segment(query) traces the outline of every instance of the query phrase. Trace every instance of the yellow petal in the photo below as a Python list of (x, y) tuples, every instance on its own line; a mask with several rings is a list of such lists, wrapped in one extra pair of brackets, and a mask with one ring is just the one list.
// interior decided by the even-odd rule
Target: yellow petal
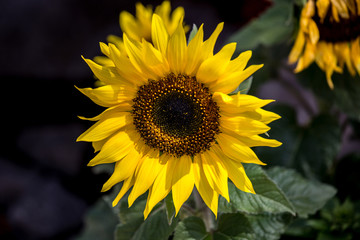
[(110, 107), (118, 105), (122, 105), (120, 106), (123, 107), (122, 111), (130, 111), (132, 106), (131, 101), (133, 97), (134, 97), (132, 93), (133, 91), (128, 88), (118, 86), (114, 85), (107, 85), (93, 89), (91, 88), (83, 88), (81, 89), (76, 87), (78, 90), (88, 97), (95, 103), (101, 106), (106, 107)]
[(316, 55), (316, 47), (317, 45), (312, 44), (309, 40), (306, 44), (304, 52), (302, 57), (300, 58), (298, 63), (294, 71), (296, 73), (297, 73), (308, 67), (315, 59)]
[(244, 117), (233, 117), (221, 116), (220, 121), (220, 126), (225, 130), (227, 129), (231, 131), (234, 131), (246, 136), (260, 134), (264, 133), (270, 130), (271, 129), (267, 125), (262, 122)]
[(136, 2), (136, 9), (137, 27), (138, 31), (140, 32), (138, 37), (139, 41), (143, 38), (144, 38), (149, 41), (150, 41), (151, 37), (151, 23), (152, 13), (153, 15), (152, 7), (149, 5), (145, 7), (145, 6), (138, 2), (137, 4)]
[(114, 170), (112, 175), (111, 176), (103, 186), (101, 191), (103, 192), (108, 191), (111, 187), (120, 182), (130, 177), (134, 174), (135, 169), (137, 166), (142, 155), (134, 148), (129, 151), (129, 152), (123, 159), (117, 162), (116, 162)]
[(100, 151), (103, 146), (107, 141), (109, 139), (102, 139), (104, 140), (92, 142), (92, 147), (93, 145), (94, 151), (95, 153), (99, 151)]
[(88, 117), (78, 116), (79, 119), (84, 120), (93, 121), (97, 121), (103, 118), (107, 118), (106, 117), (118, 112), (122, 112), (122, 108), (116, 105), (116, 106), (111, 107), (107, 108), (101, 113), (94, 117), (86, 118)]
[(252, 51), (249, 50), (249, 51), (242, 52), (238, 57), (231, 61), (230, 62), (226, 70), (227, 73), (231, 73), (241, 71), (243, 71), (252, 55)]
[(225, 158), (224, 163), (229, 174), (229, 177), (236, 187), (242, 191), (255, 194), (255, 193), (254, 189), (250, 180), (247, 176), (244, 168), (241, 163), (239, 163), (235, 162), (230, 159), (226, 159)]
[(109, 44), (109, 47), (110, 55), (119, 73), (123, 78), (127, 80), (127, 82), (131, 84), (132, 83), (134, 87), (132, 88), (136, 89), (135, 86), (138, 86), (143, 85), (147, 83), (147, 79), (146, 78), (142, 73), (137, 70), (131, 62), (128, 56), (121, 53), (121, 51), (113, 44)]
[(130, 177), (124, 181), (124, 182), (120, 191), (112, 203), (112, 206), (115, 207), (118, 203), (120, 200), (130, 188), (132, 185), (133, 187), (134, 181), (134, 177), (132, 176)]
[(169, 19), (170, 14), (171, 10), (171, 6), (170, 1), (163, 1), (162, 3), (155, 8), (155, 12), (153, 13), (155, 13), (161, 17), (163, 19), (168, 21)]
[(170, 37), (168, 48), (167, 51), (167, 55), (170, 66), (171, 73), (172, 72), (176, 74), (183, 73), (184, 73), (185, 65), (186, 67), (187, 55), (187, 47), (186, 38), (183, 26), (182, 27), (182, 22), (181, 20), (174, 34)]
[(332, 43), (328, 43), (320, 41), (317, 45), (316, 62), (321, 69), (326, 72), (326, 77), (329, 87), (333, 90), (334, 86), (332, 82), (331, 77), (334, 71), (342, 73), (342, 68), (340, 68), (337, 64), (337, 57), (336, 57), (334, 52)]
[(152, 18), (152, 24), (151, 31), (152, 41), (156, 49), (160, 50), (161, 53), (165, 56), (166, 56), (166, 54), (168, 42), (169, 35), (167, 31), (163, 21), (159, 15), (154, 14)]
[(142, 39), (139, 38), (140, 35), (141, 37), (141, 31), (140, 33), (139, 28), (133, 15), (128, 12), (124, 11), (123, 11), (120, 13), (119, 20), (121, 31), (125, 33), (131, 38), (138, 41)]
[[(183, 18), (185, 14), (184, 8), (181, 7), (177, 7), (172, 13), (170, 17), (171, 7), (171, 6), (169, 1), (164, 1), (161, 5), (157, 6), (155, 10), (155, 13), (160, 16), (163, 20), (169, 35), (172, 35), (175, 31), (181, 18)], [(186, 28), (186, 27), (187, 26), (183, 27)]]
[(219, 23), (214, 31), (210, 37), (204, 42), (201, 54), (201, 59), (207, 59), (208, 57), (213, 55), (213, 52), (216, 41), (223, 28), (224, 24), (223, 22), (221, 23)]
[(162, 64), (164, 64), (164, 60), (162, 54), (158, 50), (153, 47), (151, 43), (144, 41), (143, 44), (144, 58), (145, 62), (152, 66), (156, 66)]
[(309, 18), (313, 16), (315, 13), (315, 7), (314, 0), (309, 0), (304, 7), (302, 14), (307, 17)]
[(320, 17), (320, 20), (322, 23), (325, 18), (329, 8), (330, 2), (330, 0), (317, 0), (316, 3), (318, 16)]
[(129, 59), (133, 65), (137, 70), (137, 71), (143, 73), (145, 69), (146, 71), (146, 66), (142, 57), (143, 56), (142, 47), (141, 43), (133, 41), (128, 38), (126, 34), (123, 35), (125, 48), (128, 55)]
[[(353, 40), (351, 44), (351, 48), (350, 53), (352, 62), (359, 75), (360, 75), (360, 37), (356, 38), (358, 39)], [(358, 3), (358, 6), (360, 10), (360, 3)], [(360, 13), (359, 14), (360, 16)]]
[(292, 64), (298, 61), (299, 58), (303, 51), (304, 46), (305, 42), (305, 36), (304, 34), (300, 29), (296, 39), (293, 47), (289, 55), (289, 63)]
[(221, 113), (226, 115), (229, 116), (235, 116), (242, 112), (249, 111), (262, 107), (274, 101), (275, 100), (264, 100), (250, 95), (242, 94), (239, 93), (235, 95), (230, 96), (226, 94), (219, 92), (215, 92), (213, 95), (213, 99), (215, 100), (219, 107)]
[(228, 75), (224, 74), (225, 75), (221, 77), (215, 82), (210, 84), (210, 89), (215, 92), (222, 92), (227, 94), (233, 92), (240, 84), (242, 82), (251, 76), (252, 74), (263, 66), (263, 64), (259, 64), (261, 65), (252, 65), (247, 68), (243, 71), (239, 71)]
[(223, 164), (221, 159), (210, 149), (210, 150), (204, 152), (204, 153), (200, 154), (202, 159), (202, 166), (206, 177), (211, 187), (214, 189), (225, 198), (228, 202), (230, 201), (228, 189), (228, 175), (226, 170)]
[[(245, 145), (249, 147), (264, 146), (273, 147), (277, 147), (282, 145), (282, 143), (274, 139), (269, 139), (261, 137), (257, 135), (251, 136), (242, 136), (238, 134), (234, 133), (230, 135), (236, 138), (240, 141), (244, 143)], [(229, 134), (229, 132), (226, 133)]]
[(167, 73), (168, 69), (166, 64), (163, 63), (162, 55), (158, 51), (158, 50), (152, 47), (150, 43), (143, 41), (141, 43), (132, 41), (124, 34), (124, 42), (127, 53), (131, 62), (137, 70), (143, 74), (146, 79), (157, 79), (163, 76), (165, 71)]
[(211, 209), (213, 213), (217, 216), (218, 204), (218, 198), (219, 194), (211, 187), (204, 172), (203, 167), (202, 158), (201, 160), (200, 154), (194, 156), (194, 160), (193, 165), (195, 184), (198, 191), (203, 200), (207, 206)]
[(190, 42), (188, 46), (188, 59), (186, 67), (185, 72), (188, 75), (194, 75), (197, 71), (201, 63), (200, 58), (201, 60), (201, 55), (203, 40), (204, 33), (203, 30), (203, 23), (199, 28), (196, 34), (192, 40)]
[(113, 61), (109, 58), (105, 56), (95, 56), (93, 59), (94, 62), (100, 65), (107, 67), (113, 67), (115, 66)]
[(236, 43), (231, 43), (226, 45), (218, 52), (218, 53), (211, 57), (205, 60), (200, 66), (197, 73), (196, 77), (198, 81), (205, 83), (211, 82), (217, 80), (220, 76), (224, 74), (225, 71), (236, 48)]
[(123, 78), (119, 75), (115, 67), (103, 66), (100, 65), (89, 59), (85, 59), (82, 55), (82, 57), (91, 69), (94, 74), (98, 79), (106, 84), (114, 84), (112, 85), (120, 84), (123, 82)]
[(213, 147), (213, 151), (222, 159), (223, 164), (225, 167), (229, 177), (233, 183), (234, 183), (237, 188), (245, 192), (255, 193), (251, 182), (247, 176), (244, 169), (243, 165), (239, 162), (234, 161), (225, 156), (222, 151), (218, 146), (214, 145)]
[(125, 49), (124, 42), (123, 44), (123, 39), (121, 37), (114, 35), (109, 35), (107, 38), (108, 43), (109, 41), (109, 48), (111, 43), (112, 44), (115, 45), (118, 50), (119, 48), (119, 52), (120, 51), (122, 55), (126, 55), (127, 56)]
[(266, 124), (268, 124), (276, 120), (281, 118), (281, 116), (273, 112), (269, 111), (259, 108), (255, 110), (260, 116), (262, 118), (258, 119), (258, 120)]
[[(155, 205), (164, 198), (168, 195), (171, 190), (172, 184), (172, 178), (175, 168), (176, 164), (176, 160), (174, 157), (170, 157), (168, 154), (162, 154), (160, 157), (160, 162), (165, 162), (165, 165), (161, 170), (155, 180), (149, 191), (149, 192), (146, 205), (144, 212), (144, 218), (146, 219)], [(163, 159), (166, 158), (168, 159)]]
[(309, 23), (308, 27), (310, 40), (312, 44), (316, 44), (318, 41), (320, 37), (319, 31), (317, 26), (315, 22), (311, 19), (310, 18), (308, 25)]
[(197, 72), (199, 67), (203, 62), (205, 60), (212, 56), (213, 56), (214, 47), (217, 39), (219, 35), (223, 28), (224, 23), (219, 23), (216, 28), (210, 37), (204, 42), (202, 42), (203, 38), (203, 32), (202, 25), (199, 29), (198, 32), (190, 43), (194, 41), (193, 45), (189, 43), (189, 53), (188, 55), (193, 57), (189, 57), (189, 64), (186, 68), (186, 73), (190, 75), (196, 75), (196, 71)]
[(335, 10), (335, 7), (337, 11), (336, 12), (342, 17), (340, 18), (348, 19), (350, 17), (348, 11), (348, 9), (346, 5), (345, 1), (341, 0), (331, 0), (332, 5)]
[(355, 76), (356, 72), (353, 66), (350, 53), (350, 44), (346, 42), (342, 42), (344, 43), (335, 43), (334, 45), (334, 49), (335, 55), (336, 55), (339, 62), (339, 64), (341, 67), (342, 68), (344, 64), (345, 63), (349, 71), (352, 76)]
[(115, 112), (113, 113), (108, 115), (106, 118), (102, 119), (96, 123), (86, 131), (77, 138), (77, 141), (89, 141), (87, 142), (98, 141), (103, 140), (103, 139), (108, 137), (116, 131), (125, 126), (132, 123), (131, 113), (127, 112)]
[(219, 133), (221, 134), (218, 134), (216, 139), (220, 147), (226, 156), (236, 161), (246, 163), (251, 163), (263, 165), (267, 165), (265, 163), (261, 162), (253, 151), (247, 146), (242, 142), (235, 138), (229, 135), (223, 133)]
[(129, 206), (131, 206), (137, 198), (148, 190), (155, 180), (158, 174), (162, 169), (165, 165), (160, 162), (159, 154), (159, 150), (152, 149), (150, 152), (143, 157), (142, 162), (138, 167), (135, 174), (135, 182), (131, 192), (128, 198)]
[(111, 163), (119, 160), (126, 156), (134, 146), (134, 142), (137, 142), (141, 136), (134, 130), (130, 130), (128, 131), (120, 131), (111, 137), (103, 146), (101, 150), (88, 164), (88, 166), (94, 166), (103, 163)]
[(143, 51), (144, 61), (151, 72), (152, 75), (157, 77), (158, 78), (159, 78), (168, 74), (170, 70), (168, 61), (167, 60), (160, 52), (159, 50), (155, 49), (151, 43), (144, 41), (143, 44)]
[(176, 166), (173, 172), (172, 181), (172, 196), (176, 212), (176, 216), (184, 202), (188, 199), (192, 192), (194, 187), (194, 178), (192, 162), (191, 157), (187, 155), (184, 155), (180, 158), (171, 160), (176, 161)]
[[(170, 35), (172, 35), (174, 32), (177, 26), (182, 17), (183, 18), (185, 14), (185, 11), (183, 7), (178, 7), (172, 12), (171, 17), (171, 21), (167, 24), (167, 28)], [(188, 26), (184, 26), (185, 33), (186, 32), (189, 30)]]
[(340, 22), (340, 19), (338, 11), (334, 5), (331, 5), (331, 10), (333, 19), (337, 22)]
[(328, 84), (330, 88), (331, 89), (333, 90), (334, 89), (334, 85), (332, 81), (331, 77), (333, 73), (333, 70), (330, 68), (328, 68), (325, 73), (326, 73), (326, 79)]
[(100, 44), (100, 48), (102, 53), (108, 57), (110, 57), (110, 53), (108, 45), (102, 42), (98, 43)]

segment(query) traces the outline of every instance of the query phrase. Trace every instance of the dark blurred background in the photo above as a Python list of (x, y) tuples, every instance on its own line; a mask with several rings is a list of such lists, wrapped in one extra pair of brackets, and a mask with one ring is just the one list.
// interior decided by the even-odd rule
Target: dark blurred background
[[(110, 34), (121, 36), (118, 19), (121, 11), (125, 10), (135, 14), (135, 1), (107, 0), (103, 1), (89, 0), (2, 0), (0, 4), (0, 43), (1, 119), (0, 184), (0, 239), (72, 239), (80, 233), (84, 225), (84, 216), (89, 208), (101, 197), (100, 188), (109, 176), (105, 174), (94, 174), (86, 164), (94, 156), (90, 143), (75, 143), (76, 138), (91, 124), (78, 119), (76, 115), (93, 116), (101, 112), (101, 108), (97, 106), (75, 89), (74, 85), (81, 87), (91, 87), (94, 81), (91, 71), (79, 56), (83, 55), (89, 58), (100, 55), (99, 42), (106, 42), (106, 37)], [(182, 5), (186, 13), (185, 20), (188, 25), (205, 23), (205, 32), (208, 36), (219, 22), (225, 21), (225, 28), (219, 39), (218, 44), (224, 43), (231, 34), (256, 17), (270, 5), (270, 1), (238, 1), (236, 8), (230, 0), (215, 1), (196, 0), (172, 1), (173, 8)], [(144, 4), (158, 5), (163, 1), (140, 1)]]

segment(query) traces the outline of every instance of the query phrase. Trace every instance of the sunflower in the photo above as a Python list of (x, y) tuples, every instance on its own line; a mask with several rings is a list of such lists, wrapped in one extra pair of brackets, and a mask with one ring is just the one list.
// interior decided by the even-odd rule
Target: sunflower
[(118, 183), (123, 182), (121, 190), (113, 202), (114, 207), (132, 186), (128, 199), (129, 207), (141, 195), (148, 191), (148, 200), (143, 214), (146, 219), (154, 206), (171, 192), (177, 214), (183, 204), (190, 196), (195, 186), (205, 203), (216, 216), (217, 212), (219, 194), (229, 201), (228, 178), (240, 189), (246, 192), (255, 193), (251, 183), (244, 170), (243, 163), (263, 164), (249, 147), (260, 146), (278, 147), (281, 143), (275, 140), (258, 136), (270, 130), (267, 124), (280, 117), (276, 114), (261, 108), (274, 100), (262, 100), (252, 96), (238, 93), (230, 95), (241, 83), (259, 69), (263, 65), (253, 65), (246, 67), (252, 51), (247, 51), (232, 59), (236, 47), (235, 43), (226, 44), (217, 54), (213, 53), (214, 45), (223, 27), (223, 23), (219, 24), (207, 40), (203, 41), (203, 26), (202, 24), (193, 39), (187, 43), (184, 27), (181, 20), (173, 34), (169, 34), (164, 21), (155, 13), (152, 17), (151, 36), (151, 43), (144, 39), (136, 41), (123, 34), (125, 54), (112, 43), (107, 45), (103, 44), (101, 50), (113, 62), (113, 66), (102, 66), (89, 59), (84, 59), (94, 73), (105, 85), (97, 88), (84, 88), (79, 90), (97, 104), (106, 108), (104, 112), (93, 118), (81, 118), (97, 122), (80, 136), (77, 141), (92, 142), (95, 152), (99, 152), (87, 165), (92, 166), (107, 163), (115, 163), (114, 172), (103, 186), (102, 191), (107, 191)]
[(350, 73), (355, 76), (357, 72), (360, 76), (360, 0), (308, 0), (301, 12), (299, 31), (294, 45), (289, 56), (289, 62), (292, 63), (298, 62), (294, 72), (299, 72), (308, 67), (314, 60), (320, 68), (326, 73), (327, 83), (332, 90), (334, 87), (331, 77), (334, 72), (342, 73), (345, 65)]
[[(120, 27), (123, 33), (127, 34), (127, 37), (140, 42), (143, 38), (151, 43), (151, 27), (152, 17), (153, 13), (154, 13), (161, 17), (164, 23), (165, 27), (169, 34), (173, 34), (180, 20), (185, 17), (185, 12), (183, 7), (178, 7), (171, 12), (171, 6), (170, 1), (163, 1), (160, 5), (156, 6), (154, 11), (151, 5), (144, 6), (144, 5), (140, 3), (136, 3), (136, 11), (135, 16), (126, 11), (121, 11), (119, 18)], [(123, 53), (121, 54), (126, 54), (124, 47), (123, 39), (115, 35), (109, 35), (107, 38), (108, 42), (112, 43)], [(98, 56), (94, 58), (94, 61), (102, 65), (106, 65), (110, 66), (114, 65), (112, 60), (105, 56)], [(189, 26), (185, 25), (184, 26), (186, 33), (189, 29)]]
[[(134, 40), (141, 41), (142, 37), (151, 42), (151, 23), (153, 11), (151, 6), (144, 6), (140, 3), (136, 3), (136, 18), (128, 12), (126, 11), (121, 12), (119, 20), (121, 29), (123, 33), (126, 33), (128, 37)], [(162, 4), (156, 7), (154, 13), (161, 17), (167, 30), (169, 34), (173, 34), (181, 18), (183, 18), (185, 14), (183, 7), (177, 7), (171, 14), (171, 6), (169, 1), (164, 1)]]

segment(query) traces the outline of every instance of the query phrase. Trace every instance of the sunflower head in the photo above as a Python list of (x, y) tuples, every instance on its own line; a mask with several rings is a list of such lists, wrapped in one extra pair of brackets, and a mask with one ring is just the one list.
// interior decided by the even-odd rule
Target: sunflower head
[(204, 33), (202, 24), (192, 40), (187, 42), (185, 32), (181, 18), (174, 32), (169, 31), (163, 18), (156, 14), (152, 15), (150, 41), (144, 38), (140, 41), (134, 40), (125, 32), (123, 36), (123, 49), (119, 49), (116, 44), (101, 44), (102, 51), (112, 64), (100, 65), (89, 59), (84, 59), (95, 75), (104, 85), (94, 89), (90, 88), (78, 89), (97, 104), (107, 108), (98, 116), (87, 120), (98, 121), (80, 136), (77, 141), (91, 141), (97, 154), (89, 163), (90, 166), (106, 163), (115, 163), (114, 172), (102, 188), (106, 191), (119, 182), (123, 182), (122, 188), (112, 204), (115, 205), (132, 188), (128, 198), (129, 206), (141, 195), (148, 191), (147, 204), (144, 213), (146, 219), (154, 206), (171, 192), (177, 214), (183, 204), (190, 196), (195, 186), (205, 203), (216, 215), (219, 194), (229, 201), (228, 178), (240, 189), (247, 192), (255, 193), (251, 183), (244, 170), (243, 163), (263, 164), (249, 147), (260, 146), (276, 147), (282, 144), (275, 140), (259, 136), (270, 129), (267, 124), (279, 118), (277, 114), (261, 109), (273, 100), (262, 100), (255, 97), (239, 93), (230, 95), (241, 83), (259, 69), (262, 65), (246, 66), (252, 51), (246, 51), (233, 58), (236, 44), (232, 43), (224, 46), (218, 53), (214, 54), (214, 45), (223, 27), (221, 22), (207, 40), (203, 40)]
[(220, 132), (219, 127), (219, 108), (213, 99), (209, 89), (197, 81), (195, 77), (180, 74), (176, 75), (172, 73), (167, 76), (162, 78), (157, 81), (149, 81), (149, 83), (140, 87), (136, 98), (133, 99), (133, 121), (141, 136), (147, 145), (171, 155), (180, 157), (185, 154), (192, 156), (209, 149), (211, 145), (215, 140), (215, 135)]
[[(141, 41), (142, 37), (148, 41), (151, 41), (151, 29), (152, 15), (154, 13), (161, 17), (168, 32), (171, 34), (174, 32), (181, 18), (183, 18), (185, 14), (183, 7), (177, 7), (171, 14), (171, 8), (170, 1), (164, 1), (161, 5), (157, 6), (153, 12), (153, 7), (149, 5), (145, 7), (143, 4), (139, 3), (136, 4), (136, 12), (135, 16), (126, 11), (121, 12), (119, 19), (120, 25), (122, 32), (127, 34), (128, 37), (134, 40)], [(185, 26), (185, 29), (188, 30), (188, 26)]]
[(299, 72), (308, 67), (314, 60), (320, 68), (325, 71), (328, 84), (331, 89), (334, 87), (331, 78), (333, 72), (342, 73), (345, 65), (350, 73), (354, 76), (356, 73), (360, 74), (360, 0), (308, 0), (302, 10), (299, 23), (299, 31), (294, 45), (289, 56), (289, 62), (293, 63), (297, 62), (295, 72)]
[[(141, 41), (144, 39), (149, 42), (152, 42), (151, 32), (152, 22), (152, 17), (154, 13), (158, 15), (162, 20), (164, 24), (166, 31), (170, 34), (174, 33), (180, 21), (184, 18), (185, 14), (183, 7), (178, 7), (172, 11), (170, 1), (165, 1), (160, 5), (156, 6), (154, 11), (151, 5), (144, 6), (143, 4), (139, 3), (136, 4), (136, 11), (135, 16), (126, 11), (122, 11), (119, 18), (120, 22), (120, 27), (123, 33), (130, 39), (137, 41)], [(113, 66), (114, 62), (106, 56), (110, 54), (108, 48), (105, 43), (100, 43), (100, 46), (105, 56), (96, 56), (94, 59), (95, 62), (102, 65)], [(117, 50), (121, 52), (122, 55), (127, 55), (127, 51), (125, 49), (124, 42), (122, 38), (114, 35), (109, 35), (107, 38), (108, 42), (116, 46)], [(189, 29), (189, 26), (183, 24), (184, 30), (186, 33)], [(98, 85), (104, 85), (101, 81), (95, 82)]]

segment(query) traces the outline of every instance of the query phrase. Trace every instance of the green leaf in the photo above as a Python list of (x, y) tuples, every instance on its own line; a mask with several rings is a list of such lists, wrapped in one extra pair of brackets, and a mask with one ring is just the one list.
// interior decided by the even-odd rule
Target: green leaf
[(347, 233), (348, 234), (344, 233), (339, 235), (340, 236), (335, 235), (332, 233), (319, 233), (317, 238), (315, 239), (318, 240), (352, 240), (353, 238), (351, 234)]
[(242, 213), (231, 213), (227, 214), (222, 214), (219, 219), (218, 228), (214, 234), (214, 239), (217, 240), (241, 240), (275, 240), (280, 238), (281, 234), (285, 231), (286, 227), (292, 219), (290, 214), (265, 214), (250, 215)]
[(338, 153), (340, 146), (340, 126), (336, 119), (330, 115), (320, 115), (314, 118), (308, 126), (302, 127), (298, 126), (297, 124), (295, 111), (290, 107), (278, 105), (274, 105), (268, 109), (279, 114), (282, 118), (270, 124), (271, 129), (270, 133), (271, 137), (282, 142), (284, 144), (277, 148), (256, 148), (255, 151), (260, 159), (265, 162), (274, 165), (280, 165), (296, 169), (308, 178), (317, 179), (322, 179), (328, 174)]
[(325, 230), (329, 229), (329, 225), (328, 222), (322, 219), (311, 219), (307, 221), (307, 225), (317, 230), (318, 231), (327, 231)]
[(177, 223), (175, 220), (170, 226), (168, 222), (166, 215), (165, 210), (161, 210), (156, 212), (155, 212), (149, 216), (147, 220), (145, 220), (137, 230), (132, 238), (132, 239), (136, 240), (139, 239), (145, 240), (147, 239), (151, 240), (156, 239), (160, 240), (162, 239), (167, 240), (174, 230)]
[(146, 199), (143, 195), (138, 198), (130, 208), (128, 206), (128, 202), (126, 197), (125, 197), (120, 201), (118, 206), (119, 214), (119, 218), (121, 223), (127, 223), (131, 222), (136, 219), (142, 219), (142, 221), (144, 217), (143, 212), (145, 208), (146, 204)]
[(237, 47), (239, 51), (251, 49), (255, 49), (259, 45), (265, 45), (267, 46), (286, 41), (291, 36), (293, 29), (293, 2), (288, 0), (277, 0), (268, 10), (257, 19), (252, 21), (248, 25), (241, 29), (231, 37), (230, 36), (229, 42), (238, 42)]
[(304, 178), (293, 169), (286, 169), (282, 167), (275, 167), (268, 170), (267, 173), (271, 178), (282, 190), (295, 208), (296, 212), (302, 217), (306, 217), (310, 214), (313, 214), (324, 206), (328, 200), (332, 198), (336, 193), (336, 189), (329, 185), (325, 184), (315, 181), (311, 181)]
[(314, 236), (313, 231), (313, 229), (307, 224), (308, 220), (309, 219), (298, 218), (293, 221), (290, 224), (286, 229), (285, 235), (293, 236), (298, 237), (304, 237), (308, 239), (309, 239)]
[(167, 217), (165, 208), (161, 207), (161, 204), (158, 204), (152, 211), (152, 212), (146, 220), (144, 220), (143, 212), (146, 204), (146, 195), (142, 195), (139, 199), (137, 199), (131, 208), (126, 207), (128, 204), (126, 200), (127, 199), (120, 201), (119, 211), (119, 215), (121, 222), (118, 226), (115, 233), (115, 240), (149, 240), (156, 239), (163, 240), (161, 239), (167, 240), (174, 230), (178, 220), (173, 220), (171, 225), (169, 225)]
[(218, 222), (218, 227), (217, 232), (220, 232), (221, 234), (231, 238), (232, 239), (236, 238), (237, 239), (256, 239), (255, 234), (247, 218), (244, 214), (238, 213), (228, 213), (220, 215)]
[(191, 31), (189, 35), (188, 41), (188, 45), (189, 43), (195, 36), (198, 31), (198, 29), (196, 25), (194, 23)]
[(132, 207), (128, 209), (128, 205), (127, 201), (123, 200), (120, 201), (119, 212), (119, 217), (121, 222), (117, 227), (115, 233), (115, 239), (118, 240), (125, 240), (132, 239), (133, 236), (140, 227), (144, 220), (143, 214), (143, 210), (146, 204), (146, 199), (139, 200), (141, 201), (136, 200)]
[(251, 76), (245, 80), (238, 86), (236, 90), (235, 90), (231, 93), (228, 95), (234, 95), (238, 93), (239, 91), (241, 95), (242, 94), (247, 94), (249, 91), (251, 87), (253, 80), (253, 76)]
[(175, 229), (174, 240), (195, 240), (204, 239), (208, 237), (209, 235), (206, 230), (205, 224), (201, 218), (193, 216), (191, 216), (181, 221)]
[[(306, 174), (310, 172), (318, 176), (327, 174), (332, 166), (335, 159), (340, 148), (341, 140), (341, 133), (339, 124), (333, 116), (323, 114), (325, 115), (320, 115), (314, 118), (310, 126), (305, 129), (302, 140), (299, 146), (299, 150), (297, 162), (297, 166), (302, 168)], [(306, 175), (310, 176), (309, 174)]]
[(280, 239), (280, 236), (284, 233), (287, 226), (292, 220), (293, 218), (294, 217), (287, 213), (279, 214), (271, 214), (263, 213), (265, 214), (255, 215), (251, 215), (247, 216), (249, 222), (252, 227), (254, 232), (256, 235), (256, 240), (275, 240)]
[(237, 188), (231, 183), (229, 183), (229, 188), (230, 202), (228, 202), (224, 199), (220, 197), (219, 206), (219, 210), (226, 213), (232, 213), (240, 211), (246, 213), (255, 214), (267, 212), (272, 213), (277, 213), (288, 212), (295, 215), (294, 208), (282, 191), (266, 174), (259, 166), (249, 164), (245, 166), (246, 172), (254, 187), (256, 194), (247, 193), (242, 191)]
[(167, 240), (174, 230), (176, 225), (176, 221), (173, 221), (171, 225), (168, 224), (168, 222), (165, 211), (166, 210), (162, 209), (152, 213), (145, 221), (141, 218), (137, 218), (133, 219), (125, 224), (121, 224), (117, 227), (115, 239), (118, 240), (149, 240), (156, 239), (163, 240), (161, 239)]
[(87, 213), (85, 219), (85, 227), (82, 233), (75, 239), (78, 240), (96, 240), (101, 239), (106, 240), (110, 240), (114, 239), (114, 230), (118, 222), (118, 218), (114, 213), (111, 206), (101, 197), (95, 204)]

